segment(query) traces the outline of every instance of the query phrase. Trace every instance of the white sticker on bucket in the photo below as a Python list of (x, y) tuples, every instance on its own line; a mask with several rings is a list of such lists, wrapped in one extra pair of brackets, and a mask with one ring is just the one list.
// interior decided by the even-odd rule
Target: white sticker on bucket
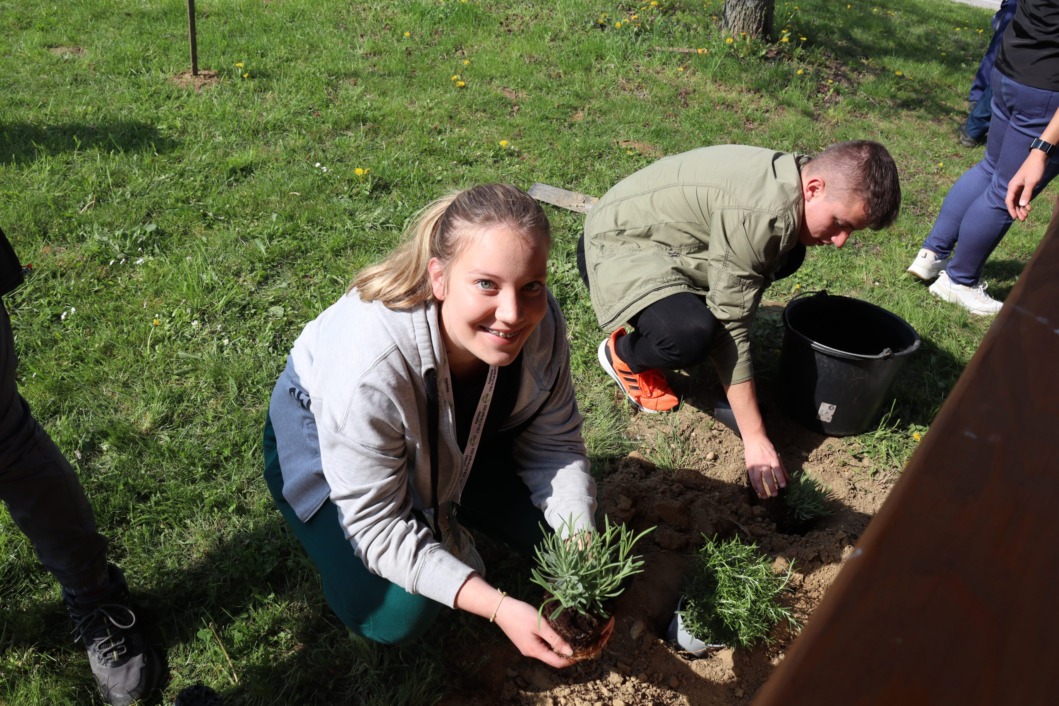
[(821, 403), (818, 412), (818, 420), (825, 422), (831, 422), (838, 405), (831, 404), (824, 402), (826, 403)]

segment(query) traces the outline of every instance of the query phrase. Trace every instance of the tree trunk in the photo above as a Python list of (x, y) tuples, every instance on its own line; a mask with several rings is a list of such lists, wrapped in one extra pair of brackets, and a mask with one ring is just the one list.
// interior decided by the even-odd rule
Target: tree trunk
[(773, 37), (773, 31), (775, 0), (725, 0), (723, 27), (737, 38), (744, 33), (754, 39), (771, 41)]

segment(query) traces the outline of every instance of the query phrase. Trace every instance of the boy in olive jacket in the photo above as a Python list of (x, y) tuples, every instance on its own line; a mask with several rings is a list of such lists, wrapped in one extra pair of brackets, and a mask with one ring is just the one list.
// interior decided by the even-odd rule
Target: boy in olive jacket
[(752, 486), (760, 497), (775, 495), (786, 483), (786, 471), (764, 428), (756, 399), (748, 331), (764, 290), (774, 280), (792, 273), (801, 263), (805, 246), (831, 244), (840, 248), (854, 230), (886, 228), (898, 217), (901, 196), (897, 167), (884, 146), (867, 140), (835, 144), (814, 158), (755, 147), (735, 145), (705, 147), (663, 159), (627, 177), (608, 191), (589, 211), (577, 260), (600, 326), (613, 333), (599, 346), (599, 361), (635, 406), (646, 412), (669, 412), (680, 404), (660, 370), (687, 368), (710, 358), (719, 374), (744, 444), (745, 460)]

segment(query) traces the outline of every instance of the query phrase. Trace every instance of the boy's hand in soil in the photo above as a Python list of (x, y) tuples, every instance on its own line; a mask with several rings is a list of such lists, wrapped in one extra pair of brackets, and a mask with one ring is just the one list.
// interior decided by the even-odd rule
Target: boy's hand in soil
[(781, 488), (786, 487), (788, 478), (785, 468), (782, 462), (771, 443), (767, 437), (760, 441), (749, 440), (745, 442), (745, 456), (750, 483), (758, 496), (763, 499), (779, 495)]

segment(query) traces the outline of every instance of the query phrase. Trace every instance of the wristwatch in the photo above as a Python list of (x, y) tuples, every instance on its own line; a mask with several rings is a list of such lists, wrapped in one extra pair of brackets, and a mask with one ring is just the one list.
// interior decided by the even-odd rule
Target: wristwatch
[(1031, 143), (1030, 150), (1037, 149), (1043, 151), (1046, 155), (1050, 156), (1056, 149), (1054, 145), (1039, 138), (1035, 138)]

